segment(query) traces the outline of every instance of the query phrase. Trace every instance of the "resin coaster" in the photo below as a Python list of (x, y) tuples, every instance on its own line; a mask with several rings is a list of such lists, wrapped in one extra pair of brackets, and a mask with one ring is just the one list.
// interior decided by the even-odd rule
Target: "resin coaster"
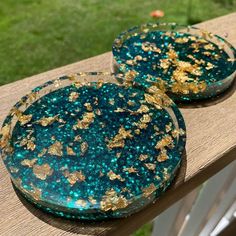
[(166, 91), (171, 98), (175, 100), (185, 100), (189, 101), (194, 100), (212, 97), (222, 92), (228, 88), (233, 81), (235, 75), (236, 65), (235, 59), (236, 51), (232, 45), (222, 38), (218, 36), (195, 27), (188, 27), (182, 26), (172, 23), (162, 23), (158, 24), (148, 24), (133, 28), (119, 35), (114, 42), (112, 49), (114, 58), (114, 67), (116, 72), (128, 73), (124, 80), (130, 82), (132, 78), (130, 74), (135, 75), (133, 81), (145, 87), (156, 85), (161, 89)]
[(174, 103), (161, 91), (154, 87), (145, 90), (113, 83), (115, 79), (109, 74), (96, 72), (98, 73), (82, 73), (72, 76), (65, 76), (47, 83), (34, 89), (31, 93), (22, 98), (11, 110), (2, 127), (0, 138), (1, 153), (5, 164), (17, 189), (30, 201), (46, 211), (62, 217), (95, 220), (127, 216), (139, 210), (157, 198), (169, 185), (173, 179), (180, 165), (181, 157), (185, 144), (185, 124), (180, 112)]

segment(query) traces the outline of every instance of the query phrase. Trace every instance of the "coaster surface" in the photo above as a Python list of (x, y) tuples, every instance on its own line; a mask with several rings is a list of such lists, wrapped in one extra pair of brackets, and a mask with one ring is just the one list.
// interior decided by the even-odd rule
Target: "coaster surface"
[(133, 81), (145, 87), (156, 84), (162, 89), (166, 90), (173, 100), (192, 100), (206, 98), (214, 96), (228, 88), (234, 78), (236, 66), (235, 58), (236, 52), (232, 45), (220, 37), (194, 27), (189, 27), (183, 31), (184, 26), (179, 26), (175, 24), (159, 24), (148, 24), (133, 28), (119, 35), (115, 41), (112, 48), (115, 66), (118, 71), (125, 73), (131, 71), (136, 74)]
[(185, 145), (185, 127), (183, 119), (178, 109), (172, 101), (160, 91), (154, 88), (146, 91), (133, 87), (126, 87), (121, 85), (100, 80), (96, 82), (81, 82), (83, 76), (95, 81), (100, 73), (80, 73), (79, 76), (65, 77), (49, 82), (35, 89), (14, 106), (3, 124), (0, 137), (0, 143), (4, 162), (17, 189), (29, 200), (43, 209), (59, 216), (91, 220), (127, 216), (139, 210), (159, 196), (172, 181), (181, 162), (181, 155)]

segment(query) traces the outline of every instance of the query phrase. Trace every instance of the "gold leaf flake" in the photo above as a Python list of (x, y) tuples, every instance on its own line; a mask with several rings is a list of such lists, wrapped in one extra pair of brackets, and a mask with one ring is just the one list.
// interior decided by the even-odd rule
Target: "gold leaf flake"
[(126, 64), (131, 65), (133, 65), (137, 63), (133, 60), (126, 60)]
[(173, 148), (173, 140), (171, 136), (170, 135), (166, 135), (159, 141), (158, 141), (155, 147), (157, 149), (162, 149), (166, 147)]
[(34, 151), (36, 147), (35, 143), (31, 140), (28, 140), (27, 145), (27, 149), (33, 151)]
[(88, 203), (84, 200), (80, 199), (76, 201), (76, 204), (82, 207), (85, 207), (87, 204)]
[(141, 117), (140, 122), (143, 123), (150, 123), (152, 119), (151, 118), (149, 114), (145, 114)]
[(110, 105), (114, 105), (115, 103), (115, 102), (114, 98), (110, 99), (109, 98), (109, 103)]
[(68, 155), (75, 156), (76, 154), (71, 147), (67, 146), (66, 148), (67, 152)]
[(75, 136), (74, 141), (81, 141), (82, 139), (80, 135), (76, 135), (78, 136)]
[(120, 93), (118, 93), (118, 95), (120, 98), (124, 98), (124, 95)]
[(106, 193), (103, 197), (101, 202), (100, 203), (101, 210), (105, 211), (109, 211), (110, 210), (115, 211), (115, 210), (124, 208), (128, 206), (128, 202), (126, 198), (124, 196), (120, 196), (116, 193), (114, 189), (113, 189), (106, 191)]
[(73, 129), (87, 129), (90, 125), (90, 124), (94, 122), (95, 114), (92, 112), (85, 112), (82, 118), (82, 120), (78, 120), (76, 125), (73, 126)]
[(126, 103), (131, 106), (135, 106), (136, 103), (130, 100)]
[(160, 153), (157, 157), (157, 161), (159, 162), (163, 162), (167, 160), (168, 158), (167, 152), (166, 149), (162, 149)]
[(27, 138), (23, 138), (20, 142), (20, 145), (21, 147), (27, 145), (28, 141), (28, 139)]
[(215, 67), (214, 66), (212, 63), (208, 62), (207, 63), (206, 69), (209, 70)]
[(53, 171), (50, 166), (49, 164), (44, 164), (42, 165), (34, 165), (33, 168), (33, 172), (37, 178), (42, 179), (40, 180), (44, 180), (48, 177), (46, 176), (51, 176), (53, 172)]
[(143, 194), (145, 197), (149, 197), (154, 191), (156, 191), (157, 188), (156, 187), (153, 183), (151, 184), (149, 185), (151, 186), (144, 188), (143, 188), (142, 192), (143, 190)]
[(133, 81), (135, 77), (136, 77), (138, 73), (135, 71), (129, 70), (131, 71), (126, 72), (125, 75), (125, 80), (129, 82)]
[(148, 163), (143, 164), (150, 170), (155, 170), (156, 166), (156, 164)]
[(129, 173), (137, 173), (138, 172), (136, 168), (132, 167), (127, 167), (129, 168), (124, 168), (123, 170), (128, 172)]
[(116, 153), (116, 157), (119, 158), (120, 158), (122, 153), (120, 152), (118, 153)]
[(84, 105), (88, 111), (92, 111), (93, 109), (90, 103), (85, 103)]
[(142, 161), (146, 160), (148, 157), (148, 155), (142, 154), (139, 156), (139, 160)]
[(96, 115), (100, 116), (101, 114), (101, 110), (100, 109), (96, 109), (95, 112)]
[(171, 131), (172, 129), (172, 123), (170, 122), (169, 124), (165, 126), (166, 131), (167, 133)]
[(142, 104), (138, 110), (136, 111), (139, 113), (145, 113), (149, 112), (149, 110), (148, 106)]
[(144, 94), (145, 100), (146, 102), (150, 104), (155, 106), (157, 109), (161, 109), (163, 105), (162, 100), (160, 97), (152, 95), (146, 93)]
[(137, 61), (141, 61), (143, 59), (141, 55), (137, 55), (137, 57), (136, 55), (134, 59)]
[(169, 60), (167, 59), (160, 59), (160, 67), (165, 70), (167, 70), (169, 68), (170, 64)]
[(177, 52), (172, 49), (170, 49), (167, 53), (168, 58), (171, 58), (169, 59), (174, 60), (178, 58), (178, 54), (176, 53)]
[(185, 131), (181, 128), (179, 129), (174, 129), (171, 133), (174, 138), (178, 137), (180, 135), (181, 136), (185, 134)]
[(206, 44), (204, 47), (204, 49), (209, 50), (214, 50), (216, 48), (211, 44)]
[(51, 117), (44, 117), (37, 121), (35, 122), (45, 127), (52, 124), (54, 122), (58, 119), (58, 115)]
[(75, 102), (79, 96), (79, 93), (75, 92), (71, 92), (69, 96), (69, 101), (71, 102)]
[(127, 138), (133, 138), (133, 135), (131, 134), (131, 130), (124, 130), (126, 129), (122, 126), (119, 130), (117, 135), (114, 136), (112, 140), (110, 140), (107, 146), (109, 149), (121, 147), (124, 147), (125, 143), (125, 141), (123, 141)]
[(179, 37), (181, 38), (176, 38), (175, 41), (177, 43), (181, 43), (179, 44), (186, 43), (190, 40), (186, 37)]
[(71, 173), (70, 174), (67, 170), (66, 172), (65, 170), (64, 175), (67, 179), (70, 184), (73, 185), (77, 182), (81, 182), (85, 181), (86, 178), (82, 172), (83, 171), (75, 171)]
[(2, 135), (5, 139), (7, 136), (7, 139), (10, 135), (11, 126), (7, 124), (8, 125), (3, 126), (1, 130), (0, 135)]
[(104, 80), (103, 79), (99, 79), (97, 82), (97, 88), (101, 88), (103, 86), (104, 82)]
[(62, 150), (63, 146), (62, 146), (61, 142), (57, 141), (49, 147), (48, 152), (48, 153), (52, 155), (61, 156), (63, 155), (63, 151)]
[(20, 125), (24, 125), (30, 122), (32, 118), (32, 115), (20, 115), (18, 118), (18, 119), (20, 123)]
[(33, 158), (32, 160), (28, 159), (25, 159), (21, 161), (21, 165), (29, 167), (33, 167), (33, 165), (37, 162), (37, 158)]
[(132, 97), (132, 98), (137, 96), (138, 93), (136, 92), (133, 93), (129, 96)]
[(97, 202), (98, 201), (91, 196), (89, 196), (88, 199), (91, 204), (95, 205)]
[(38, 157), (41, 157), (46, 154), (47, 150), (45, 147), (43, 150), (42, 148), (42, 150), (38, 155)]
[(87, 142), (83, 142), (83, 144), (82, 142), (80, 147), (81, 151), (81, 155), (83, 156), (86, 152), (88, 149), (88, 143)]
[(117, 179), (123, 182), (124, 180), (125, 182), (125, 179), (121, 177), (122, 176), (115, 174), (111, 169), (107, 174), (110, 180), (116, 180)]
[(141, 133), (140, 129), (136, 129), (134, 130), (135, 134), (139, 135)]
[(120, 112), (124, 112), (125, 110), (121, 108), (118, 107), (116, 110), (113, 111), (117, 113)]

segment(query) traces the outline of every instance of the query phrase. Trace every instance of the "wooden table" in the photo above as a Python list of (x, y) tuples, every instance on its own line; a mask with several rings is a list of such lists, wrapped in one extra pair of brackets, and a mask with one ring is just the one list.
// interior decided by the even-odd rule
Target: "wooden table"
[[(198, 104), (193, 107), (185, 107), (181, 109), (185, 119), (187, 127), (187, 138), (186, 154), (179, 174), (173, 186), (154, 204), (152, 204), (140, 212), (127, 218), (96, 223), (86, 223), (78, 221), (72, 221), (60, 219), (44, 213), (30, 205), (25, 200), (18, 197), (13, 188), (6, 170), (1, 161), (0, 166), (0, 235), (15, 235), (19, 236), (32, 235), (73, 235), (77, 234), (82, 235), (128, 235), (145, 223), (151, 220), (175, 202), (223, 168), (232, 161), (236, 159), (236, 101), (235, 84), (232, 89), (216, 100), (205, 103)], [(63, 74), (81, 71), (106, 71), (110, 70), (111, 60), (111, 53), (110, 52), (79, 62), (31, 77), (0, 87), (0, 123), (1, 123), (12, 105), (23, 95), (28, 92), (34, 87), (46, 81), (57, 77)], [(198, 26), (223, 36), (228, 32), (228, 40), (236, 47), (236, 13), (228, 15), (199, 24)]]

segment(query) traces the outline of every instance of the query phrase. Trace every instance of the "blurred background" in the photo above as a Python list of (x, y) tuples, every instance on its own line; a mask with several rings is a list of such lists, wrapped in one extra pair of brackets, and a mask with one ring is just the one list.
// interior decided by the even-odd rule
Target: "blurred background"
[[(131, 27), (142, 23), (159, 21), (168, 22), (174, 22), (184, 24), (195, 24), (206, 20), (224, 15), (236, 11), (236, 0), (125, 0), (55, 0), (51, 1), (45, 0), (1, 0), (0, 5), (0, 86), (26, 77), (103, 53), (111, 50), (111, 46), (115, 37), (121, 32)], [(151, 223), (145, 225), (134, 234), (136, 236), (146, 236), (151, 235), (153, 227)], [(160, 10), (163, 17), (154, 18), (149, 14), (156, 10)]]
[[(121, 32), (130, 27), (146, 22), (161, 21), (174, 22), (186, 24), (193, 24), (223, 15), (236, 11), (236, 0), (138, 0), (64, 0), (22, 0), (18, 1), (12, 0), (0, 0), (0, 85), (8, 83), (57, 67), (106, 52), (111, 50), (111, 45), (115, 37)], [(157, 9), (163, 11), (164, 17), (157, 19), (153, 19), (149, 13)]]

